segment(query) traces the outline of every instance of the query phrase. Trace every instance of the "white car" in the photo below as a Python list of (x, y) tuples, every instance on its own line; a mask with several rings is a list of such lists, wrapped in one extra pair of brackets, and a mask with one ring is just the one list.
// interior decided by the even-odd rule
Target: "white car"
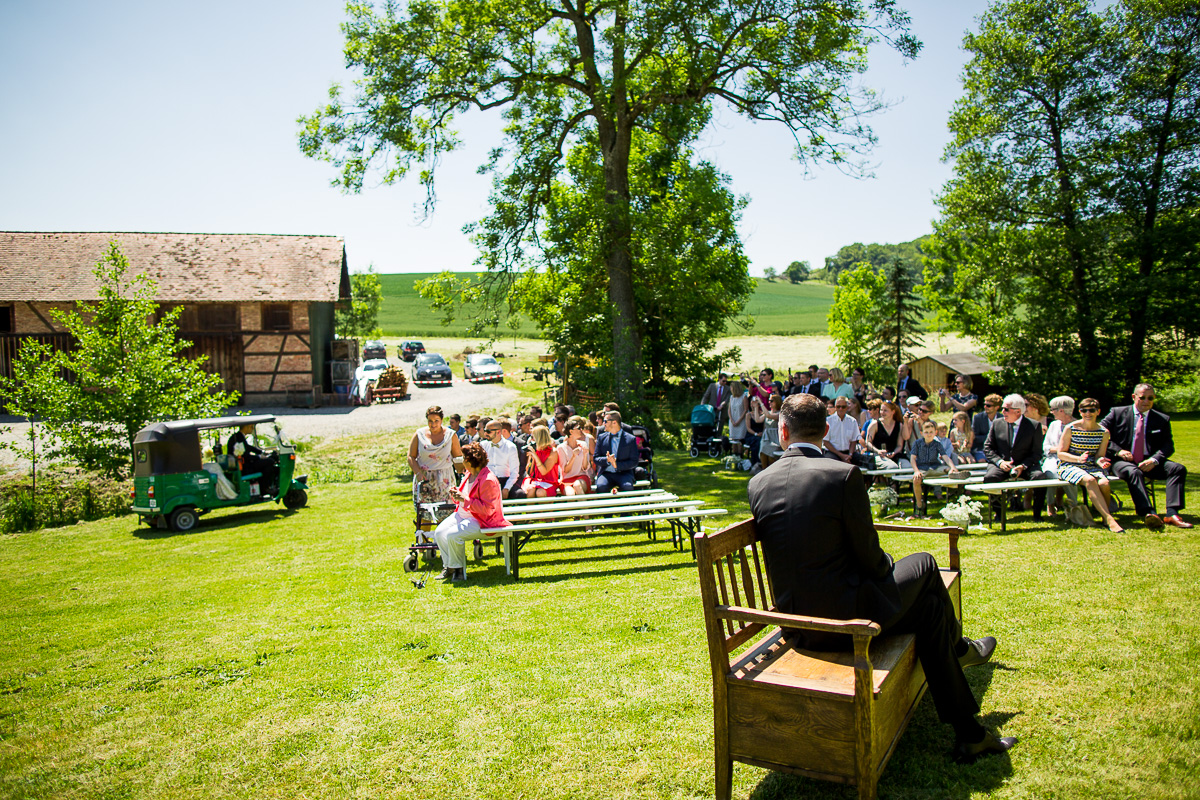
[(364, 378), (368, 380), (377, 380), (380, 373), (390, 367), (388, 360), (378, 358), (365, 360), (356, 370), (355, 375), (355, 383), (361, 382)]

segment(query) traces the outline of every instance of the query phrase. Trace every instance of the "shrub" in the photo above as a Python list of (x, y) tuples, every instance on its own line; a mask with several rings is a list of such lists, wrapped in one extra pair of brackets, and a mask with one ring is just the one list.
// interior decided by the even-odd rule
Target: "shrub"
[(107, 481), (93, 475), (66, 475), (55, 473), (39, 473), (36, 497), (25, 480), (0, 483), (0, 533), (18, 533), (73, 524), (82, 520), (94, 520), (128, 513), (130, 503), (127, 482)]

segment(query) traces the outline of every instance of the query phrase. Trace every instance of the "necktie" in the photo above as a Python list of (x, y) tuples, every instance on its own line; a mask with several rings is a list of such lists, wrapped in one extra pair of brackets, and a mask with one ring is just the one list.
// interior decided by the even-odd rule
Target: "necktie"
[(1132, 448), (1132, 455), (1134, 463), (1139, 463), (1144, 459), (1145, 451), (1145, 414), (1137, 414), (1137, 420)]

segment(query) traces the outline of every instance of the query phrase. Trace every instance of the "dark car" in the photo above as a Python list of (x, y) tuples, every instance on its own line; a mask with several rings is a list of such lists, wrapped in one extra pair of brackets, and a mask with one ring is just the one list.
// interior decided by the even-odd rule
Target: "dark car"
[(386, 349), (383, 342), (376, 340), (366, 341), (363, 348), (362, 355), (364, 361), (372, 359), (386, 359)]
[(413, 383), (417, 385), (440, 384), (450, 385), (452, 378), (451, 368), (446, 361), (440, 354), (432, 353), (421, 353), (416, 355), (412, 370)]
[(417, 355), (425, 352), (424, 344), (420, 341), (414, 340), (408, 340), (401, 343), (399, 347), (399, 355), (402, 360), (406, 362), (412, 362)]
[(466, 357), (464, 364), (464, 377), (475, 382), (495, 381), (504, 382), (504, 369), (491, 354), (471, 354)]

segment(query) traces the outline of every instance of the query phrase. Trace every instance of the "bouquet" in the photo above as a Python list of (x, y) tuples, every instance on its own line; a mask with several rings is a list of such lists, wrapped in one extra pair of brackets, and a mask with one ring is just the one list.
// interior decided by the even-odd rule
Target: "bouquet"
[(868, 495), (871, 504), (880, 506), (886, 509), (897, 505), (899, 501), (899, 497), (894, 487), (890, 486), (877, 486), (869, 490)]
[(725, 469), (732, 470), (740, 469), (741, 464), (741, 460), (738, 456), (732, 455), (728, 455), (722, 459), (722, 464)]
[(971, 500), (964, 494), (953, 502), (946, 505), (940, 513), (946, 520), (965, 530), (969, 529), (972, 519), (978, 520), (982, 524), (983, 508), (981, 502)]

